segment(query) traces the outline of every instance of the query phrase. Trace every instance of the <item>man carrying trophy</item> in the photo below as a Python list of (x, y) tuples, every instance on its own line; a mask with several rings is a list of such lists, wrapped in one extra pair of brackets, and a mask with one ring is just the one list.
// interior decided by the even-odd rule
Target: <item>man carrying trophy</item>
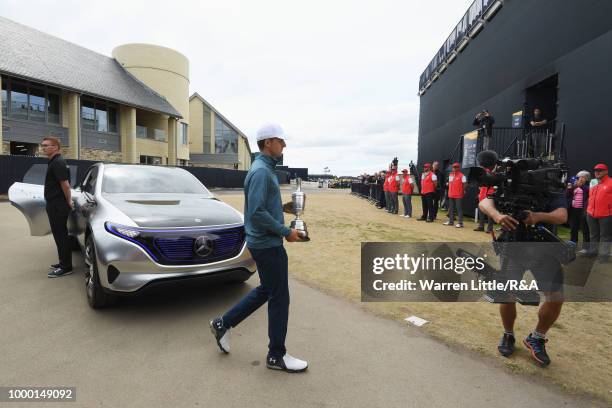
[[(284, 131), (278, 124), (266, 124), (258, 130), (256, 138), (260, 153), (253, 163), (245, 179), (244, 190), (245, 197), (244, 220), (247, 247), (256, 263), (261, 283), (237, 304), (223, 315), (210, 321), (210, 328), (221, 351), (228, 354), (230, 350), (230, 329), (236, 326), (266, 302), (268, 302), (268, 321), (269, 349), (266, 361), (267, 368), (291, 372), (301, 372), (306, 370), (308, 366), (307, 362), (296, 358), (286, 352), (285, 343), (287, 331), (289, 304), (288, 269), (288, 258), (283, 245), (283, 237), (289, 242), (303, 241), (308, 239), (305, 226), (299, 217), (303, 211), (304, 198), (298, 185), (298, 190), (293, 196), (293, 202), (283, 206), (278, 182), (274, 169), (286, 145)], [(284, 223), (283, 208), (293, 211), (297, 217), (292, 224), (297, 229), (285, 227)]]

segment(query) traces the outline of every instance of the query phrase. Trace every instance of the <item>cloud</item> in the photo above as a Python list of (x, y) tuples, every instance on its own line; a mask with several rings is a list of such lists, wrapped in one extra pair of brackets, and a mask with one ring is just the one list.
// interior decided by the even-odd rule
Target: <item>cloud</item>
[(469, 1), (439, 0), (435, 2), (382, 0), (371, 2), (337, 0), (329, 1), (290, 2), (277, 0), (246, 1), (175, 1), (171, 3), (139, 0), (94, 2), (30, 0), (27, 4), (14, 0), (3, 0), (3, 16), (107, 55), (118, 45), (136, 42), (153, 43), (177, 49), (190, 59), (190, 88), (203, 96), (250, 137), (251, 146), (255, 146), (254, 135), (259, 125), (268, 121), (278, 121), (293, 138), (287, 149), (285, 163), (292, 166), (309, 167), (312, 173), (322, 172), (322, 167), (329, 166), (335, 174), (347, 175), (383, 169), (395, 155), (400, 158), (400, 166), (417, 158), (418, 108), (417, 88), (419, 76), (469, 5)]

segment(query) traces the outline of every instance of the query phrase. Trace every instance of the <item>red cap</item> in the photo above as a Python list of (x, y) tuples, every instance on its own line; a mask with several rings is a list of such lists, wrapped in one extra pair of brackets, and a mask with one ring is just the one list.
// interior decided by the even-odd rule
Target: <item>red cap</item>
[(407, 169), (403, 169), (402, 171), (403, 173), (407, 173), (409, 171)]
[(460, 163), (458, 162), (456, 162), (452, 164), (452, 167), (455, 167), (459, 168), (460, 167)]
[(594, 168), (596, 170), (606, 170), (606, 171), (608, 170), (608, 166), (606, 164), (601, 163), (597, 164)]
[(431, 166), (431, 164), (429, 163), (425, 163), (423, 167), (426, 168), (432, 167)]

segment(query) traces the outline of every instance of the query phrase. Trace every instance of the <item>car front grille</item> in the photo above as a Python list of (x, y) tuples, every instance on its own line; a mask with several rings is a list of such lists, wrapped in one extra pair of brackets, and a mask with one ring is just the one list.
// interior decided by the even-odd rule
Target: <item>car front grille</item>
[[(224, 229), (208, 229), (178, 236), (168, 237), (156, 236), (153, 240), (154, 249), (160, 256), (160, 263), (179, 264), (202, 264), (214, 262), (234, 257), (239, 254), (244, 244), (245, 237), (244, 226)], [(195, 251), (193, 246), (200, 235), (204, 237), (212, 244), (209, 252), (199, 256)]]

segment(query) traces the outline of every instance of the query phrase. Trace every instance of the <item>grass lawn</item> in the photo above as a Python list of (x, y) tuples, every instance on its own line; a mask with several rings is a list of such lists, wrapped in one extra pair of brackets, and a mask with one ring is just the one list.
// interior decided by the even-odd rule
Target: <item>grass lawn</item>
[[(498, 355), (496, 346), (503, 331), (496, 306), (485, 302), (471, 303), (407, 303), (361, 303), (362, 307), (375, 314), (400, 321), (411, 314), (421, 317), (431, 322), (420, 328), (433, 336), (449, 343), (496, 358), (511, 371), (546, 378), (572, 392), (590, 394), (612, 403), (612, 305), (608, 303), (566, 303), (559, 319), (548, 334), (549, 340), (547, 348), (553, 364), (544, 370), (534, 364), (521, 341), (535, 326), (537, 318), (537, 307), (518, 306), (518, 317), (515, 329), (517, 336), (517, 351), (509, 360)], [(491, 239), (486, 233), (472, 231), (474, 224), (470, 218), (466, 220), (464, 229), (444, 227), (444, 212), (433, 225), (388, 214), (346, 191), (319, 190), (308, 194), (305, 217), (313, 241), (286, 245), (290, 261), (290, 273), (292, 277), (328, 293), (360, 303), (360, 242), (390, 241), (401, 242), (446, 241), (469, 242), (485, 242)], [(242, 192), (219, 197), (241, 211), (243, 204)], [(414, 214), (420, 214), (420, 198), (413, 197)], [(290, 200), (290, 190), (283, 190), (283, 201)], [(566, 228), (561, 228), (561, 235), (567, 239), (569, 234)]]

